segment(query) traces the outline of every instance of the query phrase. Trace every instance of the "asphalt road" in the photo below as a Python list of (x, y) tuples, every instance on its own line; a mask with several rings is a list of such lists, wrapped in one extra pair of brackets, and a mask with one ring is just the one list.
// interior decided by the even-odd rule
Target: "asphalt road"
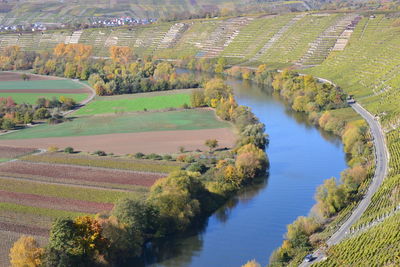
[[(388, 154), (384, 134), (378, 121), (370, 113), (357, 103), (350, 104), (350, 106), (366, 120), (370, 127), (371, 133), (374, 141), (376, 165), (375, 174), (367, 192), (362, 200), (357, 207), (352, 213), (351, 215), (331, 237), (326, 242), (329, 247), (340, 242), (347, 234), (350, 228), (362, 215), (370, 204), (372, 196), (378, 189), (386, 176), (388, 169)], [(310, 266), (313, 263), (323, 260), (325, 255), (322, 251), (318, 250), (313, 253), (315, 259), (311, 262), (304, 262), (298, 266), (302, 267)]]

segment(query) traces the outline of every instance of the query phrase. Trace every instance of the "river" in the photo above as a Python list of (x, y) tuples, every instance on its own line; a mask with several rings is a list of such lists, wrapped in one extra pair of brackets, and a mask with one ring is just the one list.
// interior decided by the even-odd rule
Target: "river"
[(261, 88), (253, 83), (232, 78), (228, 78), (228, 83), (233, 87), (236, 99), (239, 104), (248, 106), (265, 125), (270, 138), (270, 143), (267, 152), (271, 165), (268, 176), (263, 183), (247, 188), (206, 220), (203, 227), (184, 237), (174, 239), (167, 242), (156, 252), (152, 249), (147, 249), (146, 266), (154, 267), (158, 266), (167, 267), (239, 267), (250, 259), (255, 259), (264, 267), (267, 263), (271, 254), (282, 242), (287, 225), (294, 221), (298, 216), (307, 215), (315, 202), (314, 197), (316, 189), (324, 180), (333, 176), (338, 177), (341, 171), (346, 168), (345, 156), (339, 139), (308, 124), (300, 113), (292, 113), (279, 98), (271, 94), (270, 90)]

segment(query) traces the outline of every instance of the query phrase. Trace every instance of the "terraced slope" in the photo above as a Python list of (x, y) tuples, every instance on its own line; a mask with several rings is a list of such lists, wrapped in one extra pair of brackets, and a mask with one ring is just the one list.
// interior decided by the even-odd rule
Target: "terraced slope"
[(240, 31), (236, 37), (223, 51), (222, 56), (230, 58), (249, 59), (253, 57), (262, 49), (263, 45), (267, 42), (287, 23), (293, 18), (293, 15), (287, 15), (283, 16), (266, 16), (255, 18), (246, 26), (242, 27)]
[(400, 75), (398, 50), (400, 26), (396, 23), (397, 19), (381, 15), (374, 17), (364, 17), (357, 26), (350, 38), (349, 43), (343, 51), (332, 52), (322, 65), (304, 71), (323, 77), (331, 79), (349, 93), (354, 95), (380, 122), (386, 133), (386, 142), (389, 149), (389, 172), (387, 177), (372, 197), (371, 202), (361, 217), (352, 227), (347, 238), (342, 242), (331, 247), (326, 253), (327, 259), (312, 266), (398, 266), (400, 262), (400, 227), (398, 223), (400, 207), (400, 127), (399, 100)]

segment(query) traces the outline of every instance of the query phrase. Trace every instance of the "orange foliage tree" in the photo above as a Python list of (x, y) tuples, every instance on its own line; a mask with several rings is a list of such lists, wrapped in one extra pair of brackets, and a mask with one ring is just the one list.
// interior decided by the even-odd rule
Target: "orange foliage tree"
[(112, 46), (109, 51), (110, 53), (111, 58), (115, 63), (126, 64), (133, 58), (133, 52), (132, 48), (125, 46)]

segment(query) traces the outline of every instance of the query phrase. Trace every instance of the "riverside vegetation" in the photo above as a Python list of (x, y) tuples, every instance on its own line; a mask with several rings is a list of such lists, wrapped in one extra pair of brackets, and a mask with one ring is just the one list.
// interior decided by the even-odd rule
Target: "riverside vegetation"
[[(341, 137), (348, 160), (349, 168), (341, 173), (340, 182), (335, 178), (328, 179), (317, 190), (315, 195), (316, 203), (308, 217), (301, 216), (294, 222), (288, 226), (288, 231), (285, 235), (285, 239), (281, 247), (274, 252), (270, 259), (270, 266), (280, 266), (295, 265), (302, 261), (305, 255), (323, 244), (326, 237), (338, 224), (351, 209), (361, 198), (373, 173), (372, 141), (368, 131), (368, 125), (349, 108), (346, 101), (347, 95), (339, 88), (327, 82), (320, 82), (310, 75), (302, 75), (286, 69), (281, 72), (270, 70), (267, 65), (260, 65), (256, 70), (235, 66), (223, 72), (228, 75), (247, 80), (253, 80), (261, 86), (272, 86), (274, 93), (279, 94), (294, 111), (307, 114), (309, 121), (318, 126)], [(192, 68), (217, 72), (225, 67), (226, 61), (220, 58), (219, 60), (209, 60), (191, 64)]]

